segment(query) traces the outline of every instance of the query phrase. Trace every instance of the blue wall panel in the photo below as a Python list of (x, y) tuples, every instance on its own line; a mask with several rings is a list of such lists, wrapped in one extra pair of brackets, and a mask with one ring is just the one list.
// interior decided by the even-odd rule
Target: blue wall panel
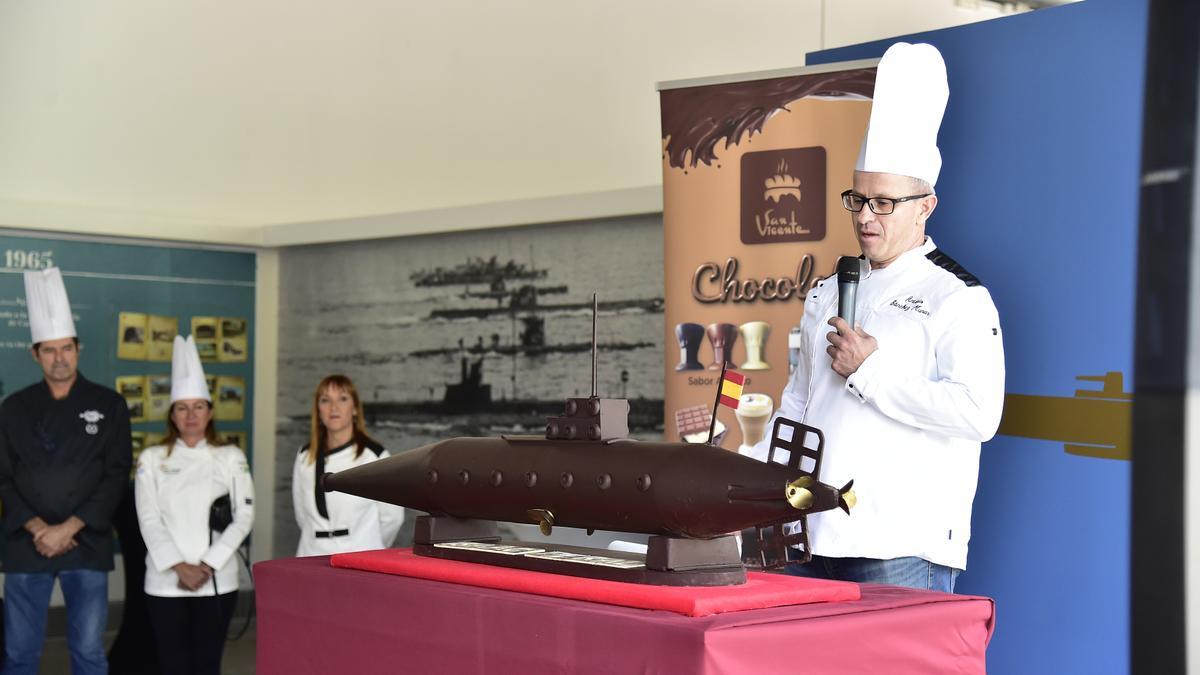
[[(1124, 392), (1132, 391), (1137, 204), (1146, 18), (1146, 1), (1090, 0), (1077, 4), (902, 38), (936, 44), (947, 62), (951, 95), (939, 140), (945, 162), (937, 188), (941, 199), (928, 231), (938, 244), (984, 282), (995, 297), (1005, 331), (1007, 393), (1072, 398), (1076, 390), (1099, 388), (1076, 377), (1118, 371), (1124, 375)], [(997, 628), (988, 656), (991, 673), (1120, 673), (1128, 670), (1129, 461), (1066, 454), (1063, 443), (1002, 435), (984, 446), (967, 571), (957, 589), (997, 599)], [(895, 39), (809, 54), (808, 64), (878, 57)]]

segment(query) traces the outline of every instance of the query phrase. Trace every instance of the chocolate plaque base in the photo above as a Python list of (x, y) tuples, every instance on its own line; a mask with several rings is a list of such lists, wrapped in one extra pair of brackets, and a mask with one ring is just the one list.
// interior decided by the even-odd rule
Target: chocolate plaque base
[[(668, 586), (719, 586), (744, 584), (746, 580), (745, 568), (739, 567), (681, 571), (648, 570), (643, 564), (637, 567), (624, 568), (607, 566), (599, 563), (495, 553), (484, 550), (447, 548), (434, 545), (414, 544), (413, 551), (418, 555), (520, 569), (620, 582)], [(498, 545), (539, 549), (549, 552), (578, 554), (583, 557), (617, 559), (639, 562), (642, 557), (636, 554), (583, 547), (513, 541), (503, 541)]]
[[(745, 568), (741, 564), (736, 541), (731, 535), (708, 540), (687, 539), (659, 536), (651, 536), (646, 556), (635, 553), (540, 542), (503, 541), (494, 535), (495, 523), (491, 521), (471, 521), (423, 516), (418, 518), (413, 551), (416, 555), (620, 582), (669, 586), (719, 586), (744, 584), (746, 580)], [(436, 536), (453, 533), (460, 537)]]

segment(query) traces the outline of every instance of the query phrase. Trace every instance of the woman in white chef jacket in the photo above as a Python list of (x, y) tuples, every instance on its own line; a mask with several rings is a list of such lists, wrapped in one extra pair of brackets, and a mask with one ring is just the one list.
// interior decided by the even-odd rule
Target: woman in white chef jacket
[(293, 501), (296, 520), (301, 532), (297, 556), (309, 556), (385, 548), (391, 545), (404, 519), (404, 508), (337, 492), (325, 493), (316, 488), (319, 477), (328, 472), (337, 472), (388, 457), (389, 453), (365, 432), (361, 402), (353, 382), (345, 375), (330, 375), (321, 381), (315, 390), (310, 425), (310, 441), (300, 449), (294, 463), (292, 478)]
[[(147, 547), (145, 589), (148, 611), (155, 634), (161, 668), (164, 673), (218, 674), (227, 630), (234, 608), (238, 586), (237, 549), (249, 533), (253, 522), (253, 486), (246, 457), (240, 448), (219, 442), (213, 422), (213, 407), (194, 342), (175, 337), (172, 373), (171, 404), (164, 443), (141, 451), (135, 475), (135, 499), (140, 528)], [(210, 529), (210, 509), (214, 501), (228, 494), (233, 519), (219, 532)]]

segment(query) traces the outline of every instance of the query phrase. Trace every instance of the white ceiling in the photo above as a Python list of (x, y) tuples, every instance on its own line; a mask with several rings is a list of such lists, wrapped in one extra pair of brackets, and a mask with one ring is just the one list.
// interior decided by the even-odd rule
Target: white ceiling
[[(612, 195), (611, 208), (637, 211), (661, 179), (656, 81), (800, 66), (807, 51), (1000, 16), (1005, 11), (992, 3), (963, 0), (766, 0), (554, 1), (270, 0), (155, 3), (138, 0), (0, 0), (0, 226), (259, 244), (316, 240), (321, 221), (385, 214), (410, 214), (391, 233), (419, 232), (426, 213), (441, 213), (447, 230), (457, 218), (477, 218), (480, 205), (556, 202), (569, 213), (572, 195)], [(303, 222), (303, 236), (288, 238), (286, 228)]]

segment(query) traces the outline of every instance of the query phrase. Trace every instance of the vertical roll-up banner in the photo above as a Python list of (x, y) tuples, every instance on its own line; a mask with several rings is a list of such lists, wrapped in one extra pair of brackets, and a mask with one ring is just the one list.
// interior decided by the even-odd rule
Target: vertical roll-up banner
[(745, 376), (738, 410), (719, 405), (714, 442), (734, 451), (746, 436), (758, 435), (777, 403), (789, 377), (789, 333), (799, 324), (807, 292), (821, 279), (833, 274), (839, 256), (860, 254), (848, 214), (841, 206), (840, 193), (852, 186), (852, 174), (869, 116), (877, 59), (767, 73), (660, 84), (663, 151), (665, 312), (664, 348), (665, 398), (664, 438), (705, 441), (722, 366)]

